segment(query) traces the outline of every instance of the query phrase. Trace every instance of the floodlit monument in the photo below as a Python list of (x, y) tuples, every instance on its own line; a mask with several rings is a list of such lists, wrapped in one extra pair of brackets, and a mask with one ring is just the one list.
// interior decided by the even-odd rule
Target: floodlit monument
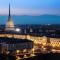
[(14, 30), (14, 24), (11, 18), (10, 9), (10, 3), (9, 5), (9, 13), (8, 20), (6, 24), (5, 30)]

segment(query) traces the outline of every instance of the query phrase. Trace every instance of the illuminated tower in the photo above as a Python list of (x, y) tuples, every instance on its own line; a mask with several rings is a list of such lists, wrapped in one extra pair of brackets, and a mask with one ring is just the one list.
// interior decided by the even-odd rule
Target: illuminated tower
[(10, 30), (14, 31), (14, 24), (11, 18), (10, 9), (10, 3), (9, 6), (9, 12), (8, 21), (7, 21), (5, 30)]

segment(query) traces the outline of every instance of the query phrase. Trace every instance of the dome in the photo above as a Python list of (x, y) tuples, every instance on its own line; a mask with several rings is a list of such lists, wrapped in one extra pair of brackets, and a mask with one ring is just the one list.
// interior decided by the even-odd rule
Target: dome
[(6, 30), (14, 30), (14, 24), (12, 20), (11, 19), (11, 18), (7, 21), (6, 26)]

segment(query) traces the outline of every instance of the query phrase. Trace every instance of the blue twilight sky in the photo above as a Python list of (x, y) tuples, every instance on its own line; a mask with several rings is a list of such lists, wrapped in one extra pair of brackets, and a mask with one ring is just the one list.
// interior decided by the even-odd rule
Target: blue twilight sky
[(11, 6), (11, 14), (18, 15), (38, 15), (47, 14), (60, 15), (60, 0), (0, 0), (0, 14), (8, 14), (8, 6), (10, 2)]

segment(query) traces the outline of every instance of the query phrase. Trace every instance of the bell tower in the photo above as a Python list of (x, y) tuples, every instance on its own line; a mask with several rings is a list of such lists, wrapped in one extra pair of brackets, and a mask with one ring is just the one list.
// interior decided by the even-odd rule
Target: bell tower
[(10, 3), (9, 5), (9, 13), (8, 20), (6, 24), (5, 30), (14, 30), (14, 24), (11, 18), (10, 7)]

